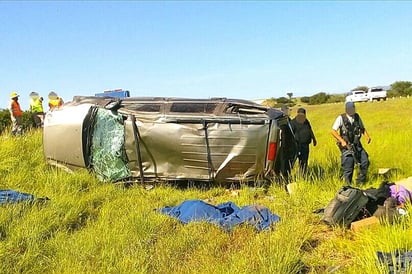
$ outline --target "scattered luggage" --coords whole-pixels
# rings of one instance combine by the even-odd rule
[[[360,189],[349,186],[343,186],[338,192],[334,198],[332,199],[324,210],[324,214],[321,220],[326,223],[330,225],[341,225],[349,227],[352,222],[357,219],[359,215],[363,213],[362,211],[366,206],[370,198],[365,191]]]
[[[323,213],[321,220],[331,226],[337,225],[341,225],[348,228],[356,221],[365,220],[358,223],[353,227],[369,226],[370,224],[374,225],[377,218],[380,222],[392,224],[400,220],[401,216],[406,215],[406,212],[403,208],[405,203],[410,203],[412,200],[412,195],[410,191],[402,186],[391,182],[383,181],[378,188],[371,188],[364,190],[349,186],[345,186],[341,187],[335,196],[322,211]]]

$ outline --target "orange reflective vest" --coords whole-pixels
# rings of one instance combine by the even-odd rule
[[[18,102],[14,100],[12,100],[11,103],[11,109],[12,115],[16,117],[18,116],[22,116],[22,112],[23,113]]]

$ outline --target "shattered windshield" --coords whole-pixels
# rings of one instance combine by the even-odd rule
[[[101,108],[97,111],[94,129],[91,151],[92,153],[92,166],[98,177],[103,181],[117,181],[131,176],[125,151],[124,150],[124,131],[123,120],[121,116],[115,112]]]

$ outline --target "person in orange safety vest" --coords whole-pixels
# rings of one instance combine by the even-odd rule
[[[10,115],[12,123],[12,132],[11,130],[12,135],[16,135],[17,134],[21,135],[22,133],[22,117],[23,111],[22,111],[19,103],[18,100],[19,95],[15,92],[12,92],[10,96],[11,100],[10,101],[9,107]]]

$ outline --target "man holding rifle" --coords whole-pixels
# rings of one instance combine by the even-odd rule
[[[335,121],[332,127],[331,133],[337,141],[337,144],[341,152],[341,163],[343,171],[343,175],[346,183],[350,185],[352,181],[355,163],[359,164],[360,168],[356,181],[357,185],[366,181],[366,177],[369,164],[368,154],[364,149],[360,141],[361,136],[364,135],[368,144],[372,141],[360,117],[355,110],[355,106],[353,102],[346,102],[345,107],[345,113],[338,116]]]

